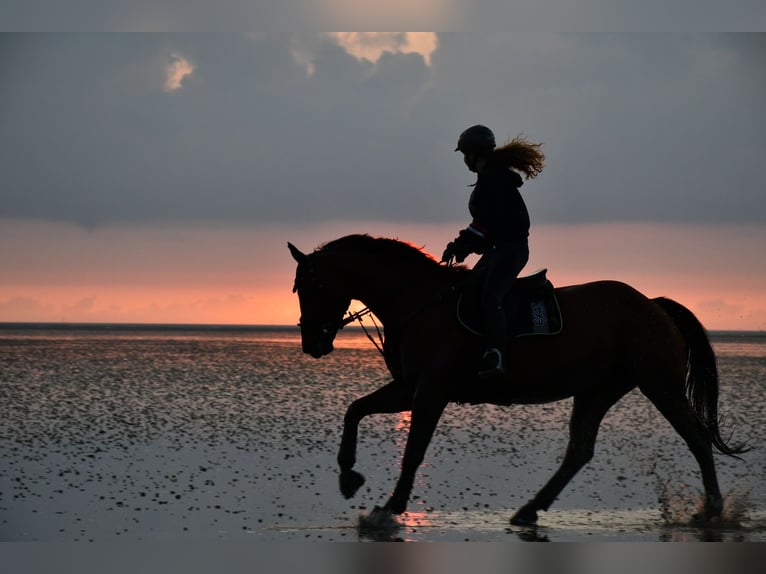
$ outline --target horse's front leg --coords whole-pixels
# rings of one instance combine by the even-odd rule
[[[340,468],[340,491],[346,499],[352,497],[365,481],[364,476],[353,470],[356,460],[358,426],[361,420],[368,415],[382,413],[395,413],[410,410],[412,405],[412,389],[402,382],[394,380],[374,392],[355,401],[349,406],[344,418],[344,425],[340,448],[337,460]]]
[[[419,391],[413,400],[410,428],[402,461],[400,477],[391,496],[382,509],[395,514],[401,514],[405,511],[414,483],[415,475],[424,458],[426,450],[430,442],[438,422],[447,403],[446,399]]]

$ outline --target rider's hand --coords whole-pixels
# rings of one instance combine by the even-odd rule
[[[450,264],[452,259],[455,257],[455,248],[454,243],[450,242],[446,247],[441,258],[441,262],[444,263]]]

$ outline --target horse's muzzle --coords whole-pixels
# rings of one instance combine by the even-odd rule
[[[314,351],[308,352],[313,358],[318,359],[319,359],[325,356],[330,353],[333,349],[331,347],[330,350],[324,351]]]
[[[306,346],[303,347],[303,351],[308,354],[317,359],[321,358],[331,353],[334,349],[332,342],[328,342],[315,346],[317,347],[310,348]]]
[[[317,359],[327,355],[334,350],[333,342],[337,333],[337,329],[331,327],[325,326],[321,330],[315,339],[309,343],[304,338],[302,347],[304,352]]]

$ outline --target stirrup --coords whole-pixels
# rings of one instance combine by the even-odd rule
[[[484,353],[481,359],[479,367],[479,378],[484,379],[502,375],[504,371],[503,367],[502,354],[498,348],[489,348]]]

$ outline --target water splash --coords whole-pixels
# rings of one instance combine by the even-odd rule
[[[402,541],[398,534],[403,524],[395,515],[388,511],[377,507],[368,514],[361,514],[359,515],[357,528],[361,539],[367,539],[377,541]]]
[[[702,498],[699,491],[691,492],[691,487],[683,482],[678,483],[668,480],[663,483],[658,483],[657,488],[658,501],[660,505],[661,516],[664,524],[668,526],[674,526],[685,525],[689,523],[694,513],[700,505]]]
[[[703,493],[683,482],[677,482],[669,480],[658,484],[657,492],[661,515],[665,526],[684,526],[695,525],[695,516],[703,511],[705,500]],[[739,528],[749,517],[749,492],[740,492],[728,491],[723,498],[723,509],[720,517],[704,526],[718,528]]]
[[[724,495],[724,505],[721,517],[724,524],[736,525],[738,526],[751,519],[750,512],[751,504],[749,491],[741,492],[736,492],[730,491]]]

